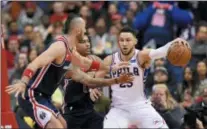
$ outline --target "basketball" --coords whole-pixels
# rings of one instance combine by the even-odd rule
[[[191,50],[190,46],[187,41],[180,39],[176,40],[175,40],[173,44],[170,47],[167,54],[167,57],[170,63],[176,66],[183,66],[187,65],[191,58]]]

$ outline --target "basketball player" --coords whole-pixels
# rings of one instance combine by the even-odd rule
[[[166,57],[169,47],[174,43],[178,41],[184,41],[181,39],[176,39],[162,47],[158,49],[153,50],[153,49],[149,50],[145,49],[146,50],[138,50],[134,48],[137,42],[136,35],[132,29],[128,27],[124,27],[120,32],[118,38],[118,43],[119,51],[113,54],[106,57],[103,61],[108,65],[113,65],[121,62],[122,61],[129,61],[130,63],[129,67],[121,68],[116,71],[110,73],[112,79],[120,76],[120,74],[125,73],[130,73],[134,76],[134,80],[132,82],[126,83],[115,84],[111,86],[112,92],[112,99],[111,108],[109,112],[105,117],[104,122],[104,128],[127,128],[131,126],[139,128],[168,128],[165,122],[159,114],[155,110],[147,100],[144,93],[144,80],[146,76],[145,70],[150,66],[150,61],[162,57]],[[107,73],[103,71],[100,71],[96,73],[98,77],[102,77]]]
[[[21,79],[18,83],[7,87],[6,91],[10,94],[15,93],[16,98],[20,93],[23,97],[18,97],[19,104],[27,114],[31,117],[37,122],[40,127],[45,128],[66,128],[66,123],[62,116],[59,113],[50,100],[51,96],[54,92],[60,83],[68,69],[74,69],[72,70],[75,74],[71,77],[75,80],[80,81],[80,77],[82,78],[82,82],[88,82],[96,84],[103,83],[112,83],[116,82],[123,81],[123,79],[129,79],[129,76],[124,75],[119,78],[107,80],[103,79],[96,79],[92,78],[83,72],[76,66],[74,65],[78,65],[82,68],[87,69],[97,70],[99,69],[110,70],[110,67],[100,62],[96,61],[89,60],[88,58],[83,57],[77,52],[75,48],[75,44],[82,39],[85,31],[85,22],[82,18],[78,17],[72,17],[69,25],[69,29],[67,37],[62,36],[56,39],[56,41],[50,45],[48,49],[46,50],[39,56],[29,64],[25,70]],[[112,68],[119,68],[115,66]]]
[[[93,102],[90,97],[89,88],[83,85],[85,84],[78,82],[77,82],[73,80],[68,76],[68,77],[64,79],[63,84],[65,93],[64,100],[64,111],[63,116],[65,119],[67,123],[68,127],[68,129],[81,128],[100,129],[104,128],[103,127],[103,117],[98,114],[94,109]],[[101,60],[100,58],[94,55],[90,55],[91,53],[91,48],[88,36],[86,35],[85,35],[82,41],[77,44],[76,47],[78,52],[83,56],[93,60]],[[95,76],[95,72],[90,72],[90,74],[93,78]]]

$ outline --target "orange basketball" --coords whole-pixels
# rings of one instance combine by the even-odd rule
[[[191,58],[191,50],[190,46],[187,41],[183,40],[176,40],[178,41],[174,41],[174,42],[170,47],[167,54],[167,57],[171,64],[175,65],[176,66],[183,66],[187,65]]]

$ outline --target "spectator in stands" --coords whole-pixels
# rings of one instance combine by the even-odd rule
[[[46,48],[48,44],[49,45],[56,37],[61,35],[62,34],[64,33],[62,31],[64,26],[62,22],[56,22],[54,23],[50,26],[49,27],[47,31],[48,31],[48,34],[44,42],[45,42],[45,43]]]
[[[206,58],[207,60],[207,22],[202,21],[201,23],[200,21],[196,28],[196,34],[195,38],[189,41],[189,43],[191,46],[192,49],[193,47],[192,51],[192,55],[193,63],[195,64],[196,61],[202,60]],[[194,64],[193,66],[195,66]]]
[[[176,88],[177,90],[178,85],[175,83],[173,81],[169,76],[167,69],[164,67],[157,67],[155,70],[153,77],[154,79],[154,84],[166,84],[170,92],[173,97],[173,98],[177,100],[178,98],[178,94]]]
[[[53,5],[53,12],[54,12],[50,18],[50,23],[52,24],[58,22],[63,22],[67,19],[68,15],[68,14],[64,12],[64,3],[59,1],[58,2],[54,2]]]
[[[103,17],[100,17],[97,21],[95,27],[96,35],[93,37],[91,37],[92,49],[93,53],[97,55],[103,55],[105,54],[104,50],[105,50],[106,37],[108,36],[107,32],[106,23]]]
[[[16,66],[16,68],[13,74],[12,73],[10,80],[9,78],[10,82],[9,80],[10,84],[11,84],[15,83],[17,80],[21,79],[22,75],[22,74],[28,63],[28,59],[27,54],[23,53],[20,53],[17,58],[17,62],[15,68]]]
[[[116,51],[117,51],[117,36],[119,31],[117,27],[113,25],[112,25],[109,30],[109,33],[106,38],[105,49],[105,54],[107,54],[107,55],[112,53]]]
[[[81,7],[79,13],[82,18],[86,21],[86,28],[88,28],[92,27],[94,23],[93,24],[93,19],[92,19],[90,10],[89,10],[88,6],[85,5]]]
[[[15,57],[19,52],[19,41],[17,37],[18,36],[10,36],[8,40],[8,42],[7,46],[8,50],[6,50],[7,60],[7,64],[9,72],[9,76],[10,76],[10,72],[13,71],[14,65],[14,61]]]
[[[40,20],[41,20],[41,23],[43,23],[39,25],[34,27],[35,32],[36,31],[39,31],[41,34],[43,38],[43,40],[45,40],[47,35],[48,35],[48,28],[50,25],[49,16],[47,15],[43,15]]]
[[[152,99],[151,97],[152,104],[154,107],[164,119],[170,129],[178,129],[180,128],[182,124],[182,120],[184,115],[184,109],[181,108],[178,103],[174,100],[169,91],[166,85],[164,84],[157,84],[159,85],[154,85],[153,88]]]
[[[107,21],[107,26],[115,25],[117,28],[121,29],[121,23],[123,19],[122,20],[122,15],[119,14],[117,7],[115,3],[110,3],[109,5],[108,12],[106,16],[106,18],[108,22]]]
[[[30,53],[29,54],[29,62],[33,61],[38,55],[38,53],[36,49],[31,49]]]
[[[21,34],[22,34],[18,27],[17,22],[15,21],[11,21],[8,26],[9,26],[9,30],[8,33],[9,31],[8,35],[10,36],[14,35],[17,36]]]
[[[37,53],[42,53],[45,49],[45,47],[43,37],[40,32],[41,31],[34,31],[33,33],[33,37],[30,47],[31,45],[31,48],[35,49],[39,52]]]
[[[159,58],[161,59],[156,59],[152,65],[152,67],[147,71],[149,71],[145,84],[145,91],[148,97],[149,96],[150,96],[152,92],[152,87],[154,84],[155,83],[156,83],[154,79],[154,75],[155,75],[156,68],[162,67],[164,68],[163,71],[167,70],[166,71],[165,73],[167,73],[169,79],[171,84],[174,83],[175,83],[175,81],[173,73],[166,68],[166,60],[163,58]],[[159,71],[158,69],[157,73]]]
[[[122,18],[122,23],[125,25],[129,25],[127,26],[133,27],[133,23],[134,15],[133,11],[129,10],[127,10],[126,14],[127,15]]]
[[[24,33],[22,39],[21,38],[22,41],[20,45],[20,52],[28,53],[30,51],[31,47],[31,43],[34,35],[33,30],[33,25],[29,24],[28,24],[26,25],[25,25],[24,29]]]
[[[193,99],[195,96],[195,94],[198,89],[197,79],[195,75],[195,73],[190,67],[186,67],[184,70],[184,79],[182,83],[178,88],[179,98],[179,102],[182,102],[182,105],[183,107],[187,107],[191,106],[192,102],[193,104]]]
[[[199,110],[200,111],[196,113],[198,114],[197,116],[202,122],[205,128],[207,128],[207,109],[206,111],[207,105],[207,85],[206,85],[202,87],[200,91],[200,93],[201,101],[194,104],[193,104],[191,108],[195,110]]]
[[[22,10],[19,17],[18,21],[18,25],[19,29],[22,29],[25,25],[30,24],[34,25],[35,26],[41,24],[40,18],[43,16],[43,11],[37,6],[35,2],[31,1],[27,1],[29,2],[25,2],[25,9]]]
[[[191,13],[187,11],[183,10],[179,8],[174,5],[174,2],[166,2],[162,1],[164,2],[152,2],[152,4],[146,8],[143,12],[139,13],[135,18],[134,25],[139,31],[144,30],[144,36],[143,45],[148,44],[146,43],[155,42],[152,44],[155,44],[157,48],[158,47],[165,45],[167,42],[171,41],[174,37],[175,32],[174,31],[174,25],[177,25],[183,27],[187,27],[187,25],[192,23],[193,18]]]
[[[198,79],[199,83],[198,81],[199,84],[199,87],[203,85],[207,84],[207,66],[205,62],[206,61],[199,61],[197,64],[197,71]]]

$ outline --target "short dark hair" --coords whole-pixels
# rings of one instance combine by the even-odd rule
[[[120,30],[119,35],[124,32],[128,32],[131,33],[135,38],[137,35],[136,31],[132,29],[132,28],[128,26],[125,26]]]
[[[80,16],[73,13],[70,13],[66,21],[65,22],[63,29],[63,33],[66,34],[67,34],[70,28],[70,24],[73,19],[79,17],[80,17]]]

